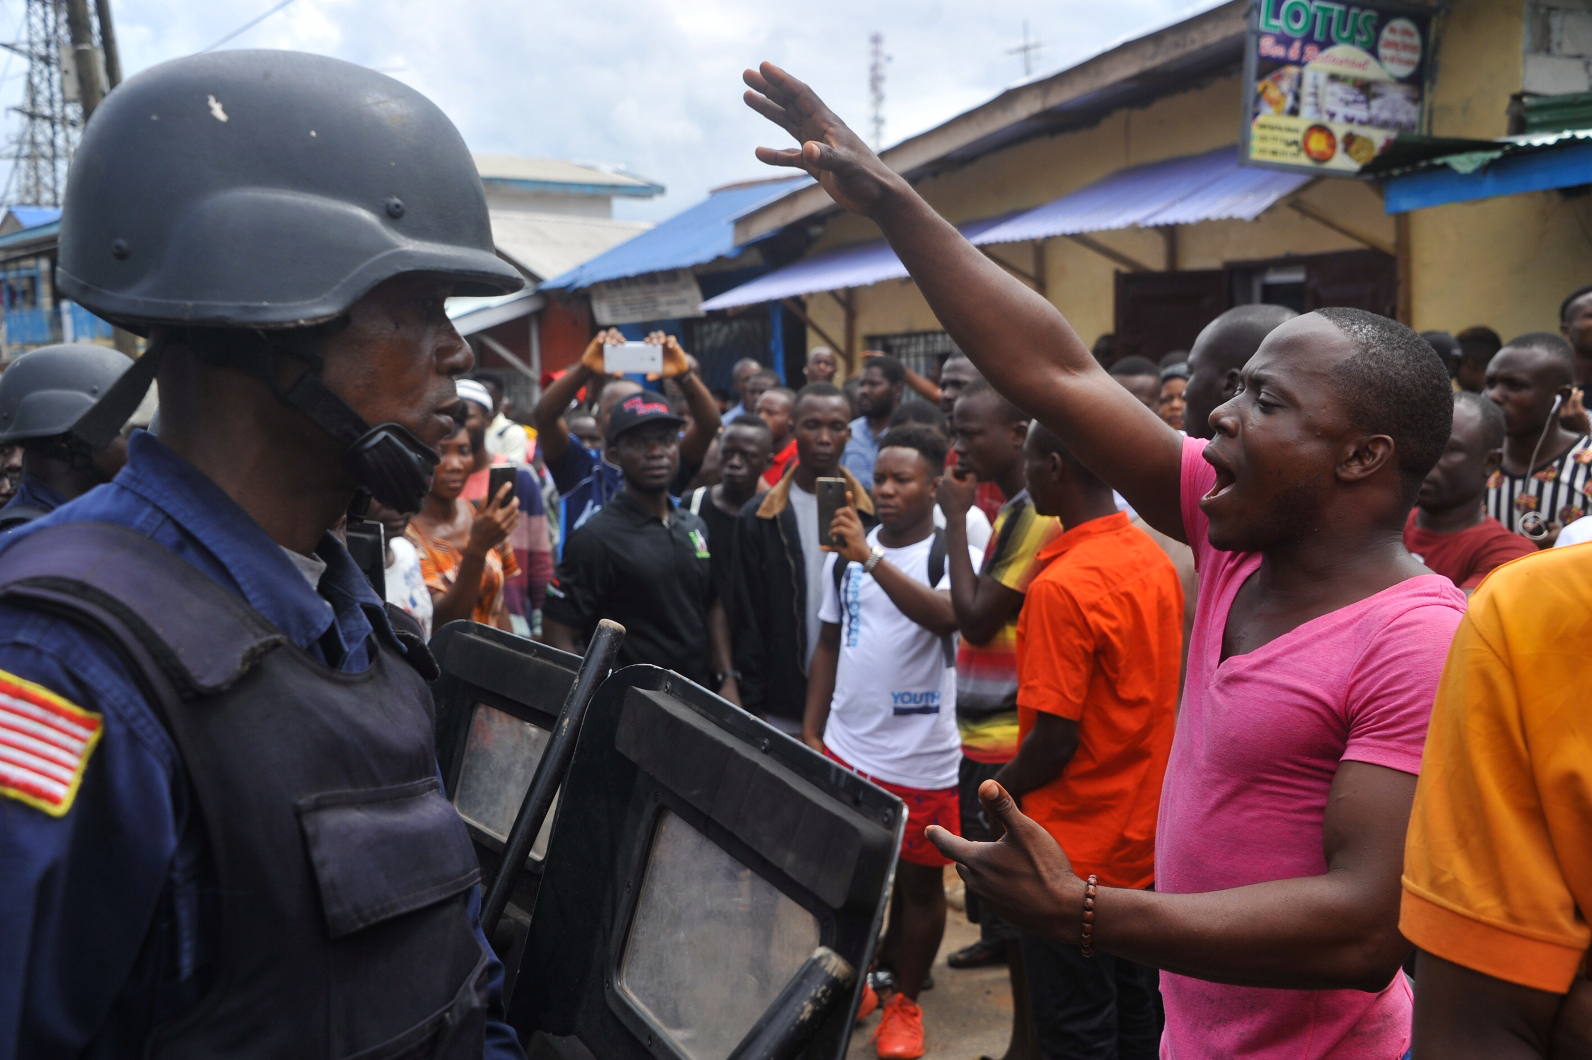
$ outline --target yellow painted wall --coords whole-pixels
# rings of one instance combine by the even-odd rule
[[[1567,293],[1592,281],[1592,198],[1568,198],[1552,191],[1491,199],[1411,212],[1413,325],[1418,329],[1454,330],[1485,323],[1506,338],[1529,331],[1556,330],[1558,305]],[[1506,102],[1522,83],[1523,5],[1515,0],[1457,0],[1441,27],[1439,77],[1433,93],[1432,124],[1436,135],[1489,138],[1507,133]]]
[[[1415,212],[1410,225],[1414,326],[1452,330],[1485,322],[1505,335],[1557,327],[1557,305],[1566,292],[1592,281],[1592,197],[1570,199],[1548,191]],[[1072,192],[1124,167],[1208,150],[1237,141],[1241,88],[1239,78],[1228,76],[1157,101],[1146,108],[1116,111],[1091,128],[1029,141],[918,182],[918,190],[943,215],[957,224],[1035,206]],[[1521,82],[1524,4],[1519,0],[1455,0],[1441,26],[1438,77],[1432,96],[1433,133],[1487,139],[1507,132],[1506,104]],[[1178,229],[1180,268],[1220,268],[1224,263],[1356,249],[1364,245],[1279,204],[1254,222],[1213,221]],[[1114,326],[1114,274],[1121,266],[1068,239],[1055,238],[1044,244],[1048,295],[1088,344]],[[1301,195],[1310,206],[1388,250],[1395,244],[1395,225],[1371,183],[1327,177]],[[900,279],[856,291],[858,345],[866,335],[941,328],[911,281]],[[1091,234],[1094,239],[1157,269],[1164,263],[1165,244],[1159,232],[1132,229]],[[881,238],[871,221],[842,212],[829,220],[813,251]],[[843,338],[843,313],[833,298],[821,294],[808,299],[813,319],[836,340]],[[990,248],[1027,271],[1033,266],[1031,243]]]

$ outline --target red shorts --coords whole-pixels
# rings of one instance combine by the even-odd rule
[[[824,752],[827,757],[903,800],[908,815],[900,853],[901,860],[922,866],[939,867],[951,864],[927,838],[925,832],[928,825],[935,824],[956,835],[960,835],[960,807],[958,786],[935,790],[916,789],[890,783],[856,769],[833,753],[826,746]]]

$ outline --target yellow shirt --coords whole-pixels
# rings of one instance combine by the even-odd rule
[[[1436,696],[1406,845],[1400,929],[1413,943],[1432,954],[1489,976],[1544,991],[1565,993],[1586,954],[1592,933],[1579,910],[1592,910],[1592,707],[1588,701],[1592,664],[1592,543],[1530,555],[1498,568],[1482,583],[1456,633]]]

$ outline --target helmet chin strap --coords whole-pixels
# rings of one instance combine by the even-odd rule
[[[282,401],[306,415],[343,447],[342,460],[357,486],[384,506],[405,514],[418,511],[429,489],[438,454],[396,422],[372,426],[319,378],[321,360],[314,347],[324,328],[310,333],[220,332],[196,328],[173,336],[172,341],[186,345],[207,362],[246,371],[265,381]],[[167,344],[154,344],[77,423],[71,432],[95,450],[107,445],[134,411],[154,377]],[[308,363],[309,369],[285,390],[276,382],[269,353],[276,350]]]

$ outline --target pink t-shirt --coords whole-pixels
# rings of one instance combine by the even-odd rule
[[[1429,716],[1447,650],[1465,607],[1465,598],[1448,579],[1435,575],[1415,577],[1305,624],[1245,655],[1220,660],[1226,620],[1237,591],[1261,563],[1261,554],[1218,551],[1209,544],[1207,519],[1196,503],[1215,481],[1214,469],[1201,457],[1205,442],[1188,438],[1183,449],[1181,510],[1199,573],[1199,597],[1188,657],[1185,690],[1163,789],[1156,844],[1156,888],[1166,893],[1198,893],[1326,873],[1322,828],[1329,789],[1341,761],[1352,759],[1417,774]],[[1409,1046],[1413,1002],[1402,973],[1378,994],[1352,990],[1289,990],[1222,985],[1162,972],[1167,1025],[1160,1052],[1164,1060],[1245,1057],[1350,1060],[1398,1060]]]

